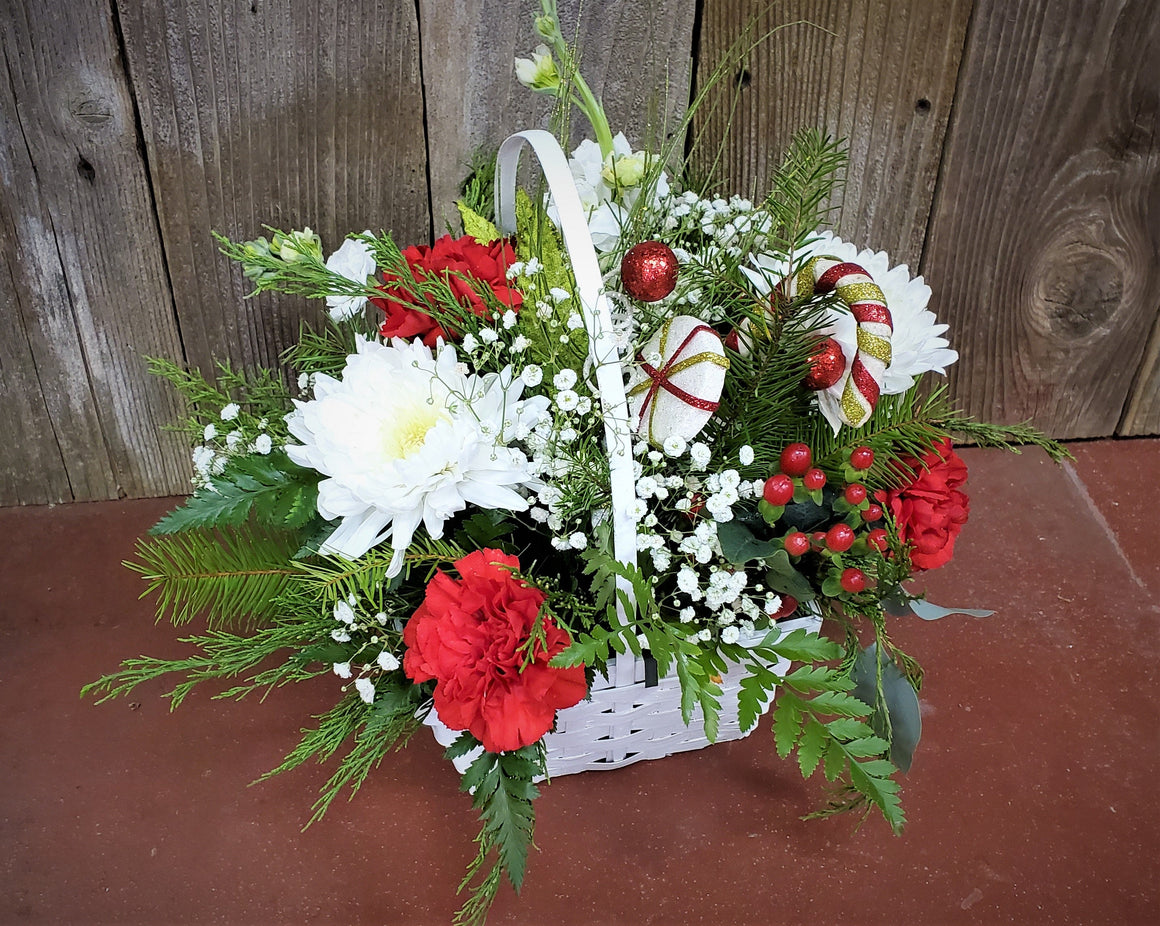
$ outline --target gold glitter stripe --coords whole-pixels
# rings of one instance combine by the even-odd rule
[[[887,365],[891,362],[892,356],[891,340],[872,334],[862,327],[857,327],[857,343],[859,351],[872,357]]]
[[[729,362],[727,358],[711,352],[703,352],[680,361],[665,369],[663,362],[661,368],[665,374],[663,379],[670,382],[673,376],[702,362],[708,362],[725,369],[729,369]],[[651,374],[648,379],[638,384],[627,393],[630,398],[650,389],[654,381]],[[663,386],[658,386],[658,389],[663,389]]]
[[[871,281],[845,284],[837,287],[837,292],[839,296],[848,306],[856,302],[871,301],[886,304],[884,295],[878,285]]]
[[[854,427],[860,427],[868,419],[870,411],[868,404],[855,387],[852,381],[848,378],[840,403],[842,414],[849,426]]]

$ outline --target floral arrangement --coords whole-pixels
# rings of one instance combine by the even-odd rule
[[[487,168],[472,175],[459,206],[464,234],[402,249],[385,233],[353,234],[328,256],[310,228],[221,246],[259,292],[276,291],[326,300],[327,325],[303,333],[284,359],[297,384],[287,389],[280,371],[239,372],[223,365],[213,380],[164,360],[151,362],[187,399],[196,490],[142,541],[134,564],[158,599],[158,617],[208,620],[186,660],[131,659],[87,690],[109,697],[171,672],[183,676],[170,695],[174,707],[202,680],[241,678],[222,698],[330,674],[337,700],[275,772],[348,749],[315,806],[316,819],[345,786],[357,790],[378,763],[427,720],[455,733],[448,749],[483,820],[462,919],[482,920],[504,872],[519,889],[532,836],[533,807],[559,713],[583,702],[616,657],[646,659],[655,675],[679,677],[682,716],[716,738],[724,673],[740,666],[737,715],[742,730],[755,728],[774,695],[773,747],[836,784],[827,810],[875,806],[897,831],[904,822],[895,772],[908,769],[919,732],[920,665],[891,642],[889,620],[951,613],[907,592],[906,581],[949,560],[969,512],[965,467],[950,442],[953,433],[986,445],[1040,444],[1057,458],[1063,451],[1028,428],[985,425],[959,414],[930,379],[958,359],[928,305],[931,292],[920,276],[823,231],[826,199],[845,163],[841,147],[813,132],[796,137],[762,201],[708,196],[683,178],[672,152],[635,150],[610,128],[603,109],[578,73],[550,1],[535,24],[545,43],[515,66],[521,83],[585,113],[593,130],[567,161],[603,279],[607,328],[580,294],[556,191],[516,196],[514,236],[500,232]],[[629,438],[622,448],[607,442],[612,404],[592,348],[598,338],[613,345]],[[826,634],[779,630],[784,619],[805,612],[827,619]],[[617,469],[627,475],[631,498],[623,505],[610,487]],[[618,556],[616,531],[627,523],[636,556]]]

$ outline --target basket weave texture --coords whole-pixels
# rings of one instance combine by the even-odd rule
[[[704,732],[702,711],[697,706],[688,725],[682,720],[680,684],[674,672],[650,687],[645,684],[643,660],[635,659],[633,683],[618,685],[599,675],[590,688],[590,698],[558,713],[556,729],[545,736],[549,778],[586,771],[613,769],[711,745]],[[745,668],[735,663],[722,678],[718,737],[712,742],[724,742],[745,737],[757,726],[743,732],[738,719],[738,698],[741,680],[746,676]],[[800,628],[816,633],[822,620],[812,613],[778,622],[777,627],[783,635]],[[444,726],[432,708],[425,721],[441,744],[448,747],[460,734]],[[459,771],[464,772],[478,753],[474,752],[454,760]],[[782,676],[788,670],[789,661],[784,659],[769,667]],[[763,640],[763,633],[741,642],[753,645]],[[615,658],[609,661],[609,676],[616,679]]]

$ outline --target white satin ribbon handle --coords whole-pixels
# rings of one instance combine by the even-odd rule
[[[564,153],[553,135],[543,130],[526,130],[509,136],[500,146],[496,159],[495,194],[497,225],[502,235],[516,232],[516,175],[521,148],[527,143],[536,155],[559,214],[559,225],[574,273],[589,343],[589,352],[600,394],[610,471],[614,555],[619,562],[634,566],[636,562],[636,525],[629,512],[636,498],[632,453],[632,436],[621,363],[612,334],[612,321],[596,253],[589,234],[585,213]],[[634,659],[618,657],[616,685],[622,685],[622,675],[634,671]],[[618,587],[632,599],[631,584],[619,579]],[[626,624],[625,608],[618,600],[617,615]]]

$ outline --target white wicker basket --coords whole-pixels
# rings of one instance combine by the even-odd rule
[[[545,736],[549,777],[595,770],[607,770],[712,745],[704,733],[702,713],[698,705],[688,725],[682,719],[680,686],[675,674],[660,678],[655,686],[646,685],[644,660],[628,657],[634,671],[632,684],[615,684],[600,674],[590,688],[590,698],[558,713],[556,729]],[[743,667],[735,664],[723,677],[717,743],[746,737],[756,726],[742,731],[738,717],[739,686],[746,673]],[[821,624],[820,614],[811,613],[777,622],[783,634],[802,628],[815,633]],[[441,745],[448,746],[461,734],[446,727],[432,708],[425,721]],[[478,754],[479,749],[453,761],[462,774]],[[769,667],[783,676],[790,664],[784,659]],[[616,678],[617,658],[609,661],[609,674]],[[757,644],[765,635],[757,635],[746,643]]]
[[[611,338],[611,323],[596,255],[566,158],[554,137],[545,131],[532,130],[513,134],[500,146],[495,173],[497,223],[502,234],[515,231],[515,179],[520,149],[528,144],[538,157],[558,210],[560,227],[572,264],[590,343],[590,363],[601,397],[610,467],[614,553],[621,562],[636,562],[636,525],[627,512],[635,497],[631,452],[631,437],[621,362]],[[555,730],[545,736],[549,777],[591,770],[605,770],[709,746],[699,706],[687,726],[682,719],[680,684],[675,674],[646,683],[645,660],[623,655],[608,661],[608,676],[597,676],[588,699],[558,713]],[[737,739],[752,731],[741,729],[738,718],[738,696],[745,669],[736,663],[721,679],[722,696],[717,743]],[[441,744],[448,747],[460,734],[446,727],[432,708],[425,721]],[[809,613],[777,624],[784,634],[801,627],[817,632],[821,616]],[[453,761],[462,773],[478,754],[479,749]],[[782,676],[788,668],[788,659],[770,667]],[[755,646],[766,634],[759,634],[741,643]],[[631,587],[621,580],[620,588],[631,597]],[[624,621],[623,604],[618,602],[620,619]]]

